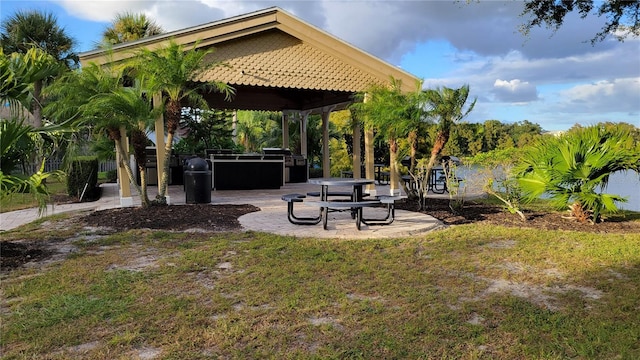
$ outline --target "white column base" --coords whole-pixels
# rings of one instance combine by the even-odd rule
[[[123,207],[132,207],[134,206],[133,199],[132,197],[120,197],[120,206]]]
[[[371,189],[364,191],[370,195],[368,196],[375,197],[377,196],[377,190],[374,188],[375,189]]]
[[[168,195],[165,196],[166,200],[166,204],[169,205],[171,204],[170,200],[170,196]]]
[[[390,196],[400,196],[401,194],[401,189],[391,189],[389,190]]]

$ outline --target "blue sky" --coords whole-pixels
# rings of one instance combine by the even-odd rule
[[[0,2],[0,15],[3,20],[18,10],[40,9],[54,13],[69,35],[78,40],[78,52],[91,50],[115,15],[127,11],[149,15],[168,32],[274,6],[278,6],[308,22],[370,53],[423,79],[426,87],[456,87],[469,84],[472,96],[478,99],[476,107],[466,121],[481,122],[492,119],[507,123],[527,120],[539,124],[546,130],[565,130],[575,124],[589,125],[604,121],[627,122],[640,127],[640,39],[629,38],[623,43],[611,38],[593,46],[588,42],[601,28],[604,20],[592,15],[583,20],[571,14],[559,31],[554,33],[544,28],[536,29],[527,38],[517,31],[521,22],[522,3],[518,1],[377,1],[307,0],[285,1],[203,0],[93,1],[89,0],[7,1]]]

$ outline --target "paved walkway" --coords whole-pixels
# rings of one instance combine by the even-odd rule
[[[317,185],[299,183],[297,184],[287,184],[280,189],[266,190],[229,190],[212,192],[212,204],[253,204],[262,210],[244,215],[239,220],[244,230],[267,232],[286,236],[328,238],[354,238],[358,239],[404,237],[435,230],[443,227],[442,223],[429,215],[397,209],[395,221],[390,225],[382,226],[363,226],[359,232],[356,228],[355,222],[347,212],[335,212],[329,214],[328,229],[324,231],[322,224],[312,225],[292,225],[287,219],[287,203],[281,200],[282,194],[295,193],[305,193],[319,190]],[[120,207],[117,184],[102,184],[103,191],[101,199],[95,202],[68,204],[49,206],[45,215],[50,215],[74,211],[83,211],[99,210]],[[38,219],[38,209],[27,209],[0,214],[0,231],[10,230]],[[185,203],[185,195],[182,185],[169,187],[170,203],[176,205]],[[318,209],[297,203],[295,210],[298,216],[316,216]],[[384,208],[364,208],[367,217],[381,217],[387,212]],[[389,186],[376,186],[378,193],[388,193]],[[155,197],[154,187],[149,187],[149,198]],[[134,203],[139,205],[139,199],[134,195]],[[351,191],[347,188],[342,189],[337,188],[332,190]]]

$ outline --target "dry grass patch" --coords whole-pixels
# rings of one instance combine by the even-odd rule
[[[37,268],[24,268],[4,273],[1,287],[3,303],[1,341],[5,357],[13,359],[214,358],[523,358],[632,358],[640,356],[640,312],[637,303],[640,280],[640,239],[634,235],[600,235],[555,231],[530,231],[487,226],[460,226],[410,239],[372,240],[361,241],[304,239],[253,233],[192,234],[144,230],[98,235],[85,228],[70,241],[77,251]]]

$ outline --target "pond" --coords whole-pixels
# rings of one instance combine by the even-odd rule
[[[619,203],[618,206],[621,209],[636,211],[640,211],[640,176],[635,172],[629,171],[627,172],[616,172],[610,177],[608,187],[605,189],[607,193],[616,194],[627,198],[627,203]]]
[[[617,203],[619,209],[635,211],[640,212],[640,177],[637,172],[630,171],[625,172],[616,172],[610,176],[608,185],[604,192],[621,196],[627,198],[627,202],[621,203]],[[458,174],[466,180],[466,186],[475,188],[482,185],[478,174],[480,171],[478,168],[462,166],[458,168]],[[501,172],[500,169],[495,169],[494,174],[499,177]]]

